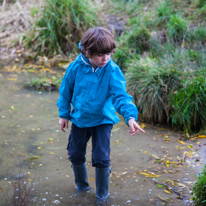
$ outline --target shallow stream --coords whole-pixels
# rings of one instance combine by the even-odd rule
[[[26,72],[18,73],[11,73],[5,72],[1,66],[0,71],[0,183],[0,206],[13,205],[12,200],[12,196],[14,189],[13,183],[23,179],[23,184],[27,185],[27,189],[31,188],[30,192],[35,194],[34,200],[36,205],[42,206],[53,205],[91,206],[95,205],[95,170],[91,165],[91,143],[89,142],[87,149],[87,163],[89,182],[92,189],[88,192],[79,194],[75,190],[73,174],[70,162],[68,161],[66,148],[69,134],[69,130],[65,133],[61,132],[58,123],[58,110],[56,103],[59,95],[58,92],[40,92],[25,89],[22,85],[27,81],[39,74]],[[199,148],[203,148],[204,144],[198,140],[185,142],[181,143],[177,141],[182,135],[168,128],[141,123],[146,132],[145,134],[139,133],[132,138],[128,132],[128,128],[122,119],[112,130],[111,143],[111,161],[112,171],[109,182],[109,205],[133,205],[137,206],[158,205],[176,206],[187,205],[194,205],[190,199],[191,188],[195,180],[195,175],[201,170],[203,161],[198,154]],[[184,196],[189,201],[184,201],[178,198],[176,193],[169,194],[167,190],[159,185],[155,184],[155,182],[171,185]],[[161,198],[168,199],[164,202]],[[165,164],[168,159],[169,163]]]

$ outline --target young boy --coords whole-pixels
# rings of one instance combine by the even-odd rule
[[[59,124],[63,133],[68,127],[68,120],[72,122],[67,149],[74,173],[76,188],[79,190],[85,190],[89,189],[85,160],[86,150],[87,143],[92,135],[92,166],[96,168],[96,197],[99,199],[108,197],[108,187],[110,168],[110,135],[113,125],[117,123],[119,119],[115,112],[117,112],[124,117],[126,124],[130,127],[129,131],[133,137],[138,131],[144,132],[136,122],[138,113],[136,106],[132,103],[132,97],[127,94],[126,89],[126,81],[120,69],[110,58],[111,53],[115,52],[116,46],[113,35],[106,29],[101,27],[96,27],[88,30],[85,34],[80,43],[80,47],[81,53],[74,62],[69,65],[63,79],[60,89],[60,96],[57,103],[59,110]]]

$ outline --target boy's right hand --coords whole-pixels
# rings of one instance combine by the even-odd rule
[[[68,120],[66,119],[60,118],[59,120],[59,124],[62,131],[65,132],[67,132],[63,129],[65,128],[68,129]]]

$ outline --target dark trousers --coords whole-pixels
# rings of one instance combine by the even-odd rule
[[[84,163],[86,160],[86,156],[85,158],[86,152],[87,143],[89,140],[91,136],[92,138],[92,166],[100,168],[104,167],[108,167],[110,164],[110,136],[113,125],[111,124],[104,124],[93,127],[84,128],[80,128],[75,125],[72,123],[71,127],[71,131],[69,137],[69,142],[67,147],[69,158],[69,159],[74,165],[78,165]]]

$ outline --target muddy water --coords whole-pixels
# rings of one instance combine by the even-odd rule
[[[23,179],[24,184],[27,185],[27,189],[31,188],[31,193],[35,194],[36,205],[60,205],[64,206],[69,205],[75,206],[86,205],[95,205],[95,171],[91,164],[91,143],[89,142],[87,150],[87,163],[89,182],[92,189],[88,192],[79,194],[75,191],[73,173],[70,162],[68,161],[66,148],[69,131],[66,134],[60,131],[58,123],[58,116],[56,102],[59,95],[57,92],[49,93],[25,90],[21,85],[37,74],[22,73],[18,74],[6,73],[0,69],[0,179],[0,205],[10,205],[5,200],[5,195],[11,203],[13,187],[11,182],[17,182]],[[129,136],[127,127],[122,119],[112,130],[111,143],[111,166],[113,167],[110,182],[109,190],[110,194],[109,201],[109,205],[136,205],[140,206],[155,205],[159,206],[164,205],[170,206],[193,205],[191,201],[183,201],[177,198],[177,193],[169,194],[165,192],[163,187],[159,187],[153,182],[165,183],[166,180],[175,181],[174,188],[189,199],[192,185],[195,180],[194,176],[200,171],[202,161],[198,156],[198,150],[202,143],[195,141],[190,141],[183,145],[176,141],[180,138],[180,134],[165,128],[143,124],[146,134],[140,133],[134,137]],[[164,161],[177,162],[181,162],[184,151],[191,152],[186,154],[190,154],[185,160],[183,164],[172,163],[167,167]],[[170,198],[167,204],[158,197],[165,198]],[[155,177],[148,177],[144,174],[153,174],[161,176]],[[162,161],[156,160],[157,156],[163,159]],[[177,186],[176,183],[180,183],[185,186]]]

